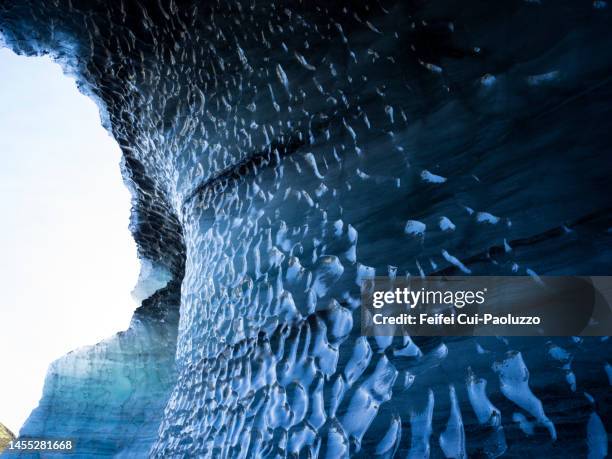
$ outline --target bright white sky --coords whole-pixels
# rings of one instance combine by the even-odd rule
[[[0,49],[0,343],[2,368],[0,379],[0,421],[16,433],[40,398],[47,367],[51,361],[80,346],[95,343],[127,327],[135,305],[129,293],[137,280],[139,266],[135,245],[128,229],[130,196],[122,181],[119,167],[120,151],[116,143],[101,126],[97,107],[90,99],[78,92],[74,81],[63,74],[59,66],[46,57],[20,57],[6,49]]]

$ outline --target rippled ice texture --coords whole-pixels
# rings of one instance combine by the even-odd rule
[[[78,437],[80,454],[168,457],[499,457],[606,457],[610,426],[611,347],[607,339],[553,338],[363,338],[358,333],[359,281],[368,275],[472,274],[609,274],[612,258],[610,157],[612,20],[606,2],[571,1],[425,2],[373,1],[351,2],[131,2],[6,1],[0,5],[0,24],[6,43],[20,53],[52,53],[100,105],[106,124],[124,150],[123,173],[134,197],[132,227],[142,258],[172,279],[138,310],[130,330],[109,341],[67,356],[51,366],[43,399],[21,434]]]

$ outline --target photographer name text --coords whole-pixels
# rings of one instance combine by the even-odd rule
[[[378,313],[373,315],[372,319],[373,325],[539,325],[542,319],[538,316],[518,316],[511,314],[497,315],[489,313],[479,314],[480,313],[471,314],[461,313],[457,314],[429,313],[421,313],[417,314],[405,313],[397,315],[388,316]]]

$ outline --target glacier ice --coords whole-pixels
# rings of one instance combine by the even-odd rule
[[[149,259],[141,259],[141,267],[137,283],[132,292],[132,296],[136,302],[140,304],[144,300],[150,297],[159,290],[164,288],[172,279],[172,274],[162,266],[155,266]]]
[[[0,27],[4,42],[21,54],[50,54],[78,79],[82,91],[97,100],[106,125],[123,150],[122,173],[133,196],[132,230],[145,266],[137,295],[142,302],[128,330],[95,346],[76,351],[51,364],[42,400],[22,429],[21,435],[79,437],[80,456],[167,457],[496,457],[501,456],[600,457],[607,454],[611,352],[610,340],[559,338],[364,338],[359,333],[360,282],[369,276],[453,275],[468,272],[478,275],[608,274],[612,258],[611,165],[608,148],[612,125],[609,51],[612,41],[610,8],[594,8],[591,2],[497,2],[495,9],[474,1],[254,2],[131,1],[5,0],[0,3]]]

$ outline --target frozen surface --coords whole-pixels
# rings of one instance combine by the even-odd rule
[[[139,303],[148,298],[158,291],[166,287],[172,279],[172,274],[162,266],[156,266],[150,260],[146,259],[141,259],[141,268],[137,284],[132,291],[132,297]]]
[[[0,23],[8,44],[22,53],[51,52],[81,79],[83,90],[99,101],[106,123],[124,150],[124,174],[135,198],[132,229],[143,257],[167,270],[173,279],[155,295],[169,296],[139,314],[177,345],[172,359],[160,350],[142,355],[132,349],[152,336],[134,324],[129,331],[134,340],[117,355],[118,372],[141,367],[144,384],[132,385],[128,404],[120,387],[112,384],[104,394],[107,416],[99,417],[87,401],[93,380],[71,377],[80,365],[60,364],[69,395],[74,421],[53,427],[95,446],[96,432],[111,432],[115,439],[103,454],[149,454],[155,457],[501,457],[602,457],[610,418],[610,340],[569,338],[367,339],[359,336],[359,280],[374,274],[396,276],[427,274],[609,274],[612,251],[609,136],[612,126],[609,49],[612,44],[609,10],[586,2],[498,2],[493,10],[486,2],[357,2],[330,6],[329,2],[223,3],[160,2],[147,6],[131,1],[73,6],[66,2],[29,1],[0,7]],[[62,419],[60,408],[48,401],[65,392],[48,383],[47,395],[23,431],[43,435],[51,427],[37,419]],[[83,352],[93,376],[105,373],[96,355],[107,351],[108,342]],[[146,420],[137,413],[153,399],[158,404]],[[179,312],[178,326],[167,318]]]

